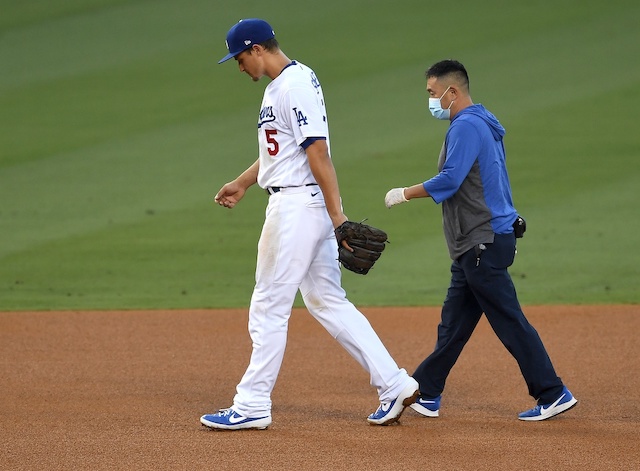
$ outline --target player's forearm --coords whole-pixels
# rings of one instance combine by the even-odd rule
[[[239,176],[236,179],[237,183],[241,185],[245,190],[257,182],[257,178],[259,170],[259,159],[257,159],[252,165]]]
[[[315,142],[306,149],[307,155],[311,170],[323,194],[327,211],[335,228],[348,219],[343,212],[340,198],[340,194],[336,172],[328,152],[326,141],[320,140]]]

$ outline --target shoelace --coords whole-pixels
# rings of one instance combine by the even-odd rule
[[[222,416],[226,416],[224,417],[231,415],[233,411],[232,410],[231,408],[226,408],[228,409],[220,409],[218,413]]]
[[[541,406],[540,405],[536,405],[536,406],[528,411],[525,412],[529,413],[539,413],[541,408]]]

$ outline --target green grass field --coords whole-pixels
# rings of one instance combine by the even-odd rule
[[[452,57],[463,61],[470,73],[472,98],[492,110],[507,129],[506,146],[515,202],[529,224],[512,272],[522,303],[640,303],[637,208],[640,194],[640,68],[639,3],[629,0],[598,1],[564,0],[549,2],[464,1],[436,4],[415,0],[352,2],[248,1],[237,7],[213,1],[41,0],[0,4],[0,310],[231,307],[248,305],[266,196],[256,186],[235,210],[224,210],[211,202],[220,186],[241,172],[257,158],[255,122],[266,79],[256,84],[238,71],[234,62],[219,65],[227,29],[240,18],[257,16],[270,20],[287,55],[314,67],[323,85],[329,113],[333,153],[347,216],[387,229],[392,243],[375,269],[364,278],[345,271],[344,284],[351,300],[360,305],[436,305],[442,302],[448,283],[450,266],[442,233],[440,208],[427,199],[386,210],[382,200],[388,188],[421,182],[432,176],[447,124],[430,118],[423,71],[434,61]]]

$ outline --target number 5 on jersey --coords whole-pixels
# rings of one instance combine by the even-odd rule
[[[265,133],[267,144],[267,150],[270,156],[276,156],[279,151],[279,145],[277,141],[274,136],[277,134],[277,129],[265,129]]]

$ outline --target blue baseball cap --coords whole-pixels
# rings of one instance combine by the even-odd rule
[[[228,31],[226,38],[226,45],[229,53],[221,59],[218,63],[222,63],[236,56],[245,50],[249,49],[255,44],[259,44],[275,37],[275,34],[272,28],[266,21],[255,18],[241,20]]]

